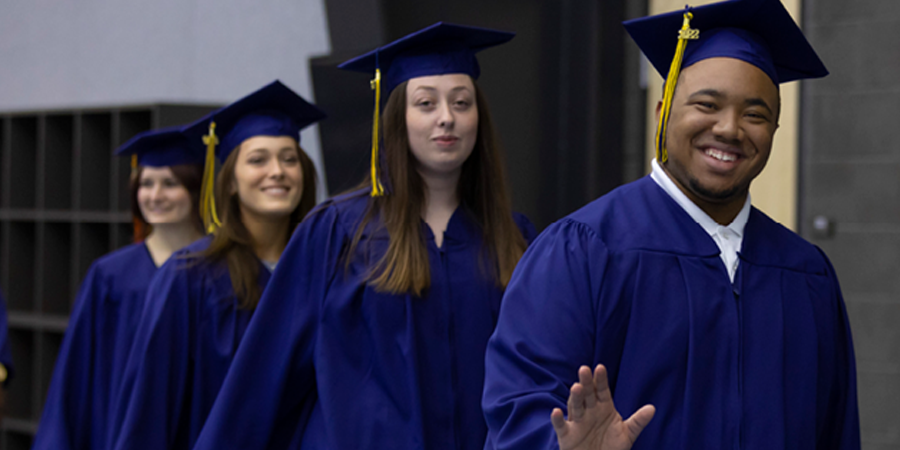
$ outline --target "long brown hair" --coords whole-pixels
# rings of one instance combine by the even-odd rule
[[[257,305],[262,293],[258,283],[259,269],[258,259],[253,249],[253,239],[242,221],[238,194],[232,192],[236,164],[240,148],[238,147],[231,152],[224,162],[216,179],[215,194],[218,215],[223,225],[214,231],[211,244],[201,255],[211,261],[226,261],[234,293],[237,299],[239,308],[253,310]],[[297,144],[297,150],[300,161],[303,179],[303,193],[298,205],[290,215],[290,224],[287,231],[288,240],[297,225],[315,205],[317,180],[315,167],[305,151]]]
[[[370,269],[368,281],[379,291],[398,294],[409,293],[419,296],[430,286],[430,268],[421,222],[425,204],[425,187],[423,179],[416,169],[417,162],[410,149],[406,123],[407,81],[396,87],[389,97],[384,110],[382,125],[384,131],[383,146],[387,178],[391,191],[388,195],[370,198],[367,212],[359,226],[347,254],[353,256],[366,226],[377,214],[391,239],[386,254]],[[486,100],[481,90],[474,82],[478,117],[477,138],[472,152],[463,165],[457,189],[461,205],[480,226],[483,234],[483,245],[490,264],[489,269],[497,285],[505,288],[518,261],[526,248],[525,240],[513,219],[507,187],[503,156],[498,144]]]
[[[177,180],[187,189],[191,199],[191,215],[192,221],[198,231],[203,235],[203,226],[199,211],[199,203],[203,166],[194,164],[183,164],[168,166]],[[138,201],[138,192],[140,188],[140,181],[144,166],[138,166],[131,174],[129,182],[132,215],[134,224],[134,242],[140,242],[147,238],[152,232],[152,226],[146,220],[141,211]]]

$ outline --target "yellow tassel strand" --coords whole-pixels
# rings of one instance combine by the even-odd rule
[[[666,146],[667,127],[677,80],[679,76],[686,46],[688,40],[695,40],[699,38],[699,30],[690,28],[690,20],[694,17],[688,9],[684,14],[684,18],[683,25],[678,34],[678,42],[675,55],[672,62],[666,81],[661,114],[656,134],[656,138],[657,158],[660,163],[665,163],[668,157]]]
[[[215,148],[219,141],[215,133],[215,122],[211,122],[209,126],[209,134],[203,137],[203,142],[207,147],[207,151],[201,190],[201,214],[204,226],[209,234],[214,232],[217,227],[222,227],[217,215],[214,196],[215,170]]]
[[[379,178],[379,138],[380,116],[380,104],[381,80],[380,69],[376,68],[375,73],[375,78],[370,81],[370,86],[375,92],[375,104],[373,116],[372,146],[371,155],[371,173],[372,187],[371,196],[375,197],[384,195],[384,189]]]
[[[133,174],[137,169],[138,167],[138,158],[137,154],[132,154],[131,157],[131,168]]]

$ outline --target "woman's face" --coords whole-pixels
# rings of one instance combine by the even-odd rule
[[[242,213],[249,213],[261,218],[281,218],[291,214],[297,207],[303,195],[303,177],[297,142],[294,138],[286,136],[273,137],[269,136],[255,136],[242,142],[238,149],[237,159],[235,163],[233,192],[238,194]]]
[[[418,163],[418,169],[423,174],[444,175],[458,172],[473,150],[477,138],[478,114],[474,84],[471,78],[463,73],[412,78],[406,85],[407,92],[406,119],[410,148]]]
[[[168,224],[186,222],[191,220],[192,205],[190,193],[182,184],[169,167],[143,167],[140,175],[137,199],[140,210],[148,224]]]

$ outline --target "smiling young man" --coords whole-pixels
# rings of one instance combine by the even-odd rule
[[[748,188],[767,163],[780,113],[779,82],[826,76],[827,71],[779,0],[735,0],[627,22],[626,28],[666,81],[667,92],[658,107],[657,155],[651,175],[616,190],[547,228],[523,256],[504,296],[499,322],[488,348],[483,405],[490,432],[485,448],[638,449],[858,449],[860,445],[853,349],[844,304],[833,268],[822,251],[752,207]]]

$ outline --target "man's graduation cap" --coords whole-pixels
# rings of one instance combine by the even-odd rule
[[[661,163],[668,159],[665,144],[666,129],[676,83],[681,70],[701,60],[717,57],[729,57],[750,63],[764,72],[777,84],[800,79],[825,77],[828,71],[793,19],[779,0],[731,0],[663,14],[631,20],[624,23],[625,28],[655,68],[666,80],[662,111],[656,137],[657,157]]]

